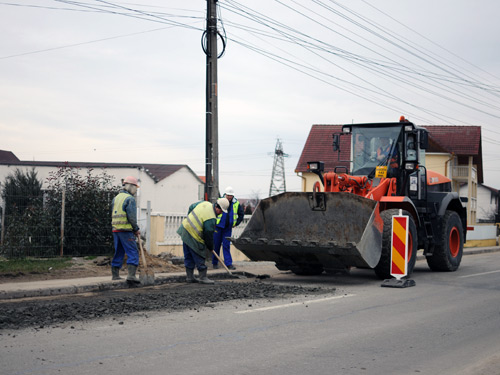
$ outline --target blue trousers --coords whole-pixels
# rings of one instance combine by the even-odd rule
[[[185,267],[190,269],[194,269],[195,265],[198,270],[198,271],[202,271],[207,268],[206,264],[205,263],[205,259],[201,257],[192,249],[185,243],[183,241],[184,263]]]
[[[127,254],[127,264],[138,266],[139,264],[139,256],[137,246],[135,240],[135,235],[131,232],[125,232],[113,232],[114,243],[115,251],[111,264],[114,267],[120,267],[122,266],[125,253]]]
[[[232,233],[232,227],[224,228],[216,227],[214,234],[214,251],[220,256],[220,248],[222,243],[224,262],[226,266],[232,266],[232,259],[230,251],[230,241],[225,237],[230,237]],[[214,265],[218,264],[218,259],[212,254],[212,264]]]

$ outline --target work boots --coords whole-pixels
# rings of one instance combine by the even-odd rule
[[[186,281],[188,283],[196,283],[200,281],[194,276],[194,269],[186,268],[186,276],[187,274]]]
[[[127,265],[128,271],[128,275],[126,279],[127,282],[132,283],[139,284],[140,282],[140,281],[136,276],[136,271],[138,267],[135,265],[129,264]]]
[[[122,280],[123,278],[119,276],[119,273],[120,267],[111,266],[112,276],[112,280]]]
[[[214,281],[209,279],[208,280],[207,274],[207,270],[206,268],[203,270],[199,270],[199,280],[198,278],[199,283],[206,284],[214,284]]]

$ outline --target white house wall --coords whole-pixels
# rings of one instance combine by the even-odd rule
[[[477,221],[485,221],[493,219],[495,213],[497,208],[497,204],[493,198],[492,200],[492,193],[490,190],[479,184],[478,183],[477,192]],[[467,197],[468,191],[468,186],[469,185],[465,184],[460,187],[460,196]]]
[[[152,196],[152,210],[159,213],[180,214],[186,214],[188,209],[189,205],[200,200],[199,193],[199,186],[202,185],[197,177],[187,168],[183,167],[168,177],[160,181],[153,187],[150,179],[144,188],[141,186],[142,193],[141,202],[141,207],[145,208],[147,203],[143,200],[145,196]]]
[[[115,178],[114,185],[121,185],[121,180],[130,175],[136,177],[140,180],[140,188],[138,191],[137,202],[139,210],[139,218],[141,222],[144,221],[147,207],[147,202],[150,201],[152,211],[173,214],[186,213],[190,204],[199,200],[199,191],[201,183],[199,179],[186,167],[182,167],[177,171],[157,183],[143,170],[136,168],[107,168],[103,169],[99,168],[93,169],[92,175],[100,175],[104,171]],[[2,185],[9,174],[13,174],[16,169],[20,169],[24,172],[31,170],[32,166],[4,165],[0,165],[0,182]],[[50,166],[36,166],[35,169],[39,180],[43,181],[43,188],[47,188],[48,184],[47,182],[50,172],[56,172],[59,168]],[[81,168],[79,172],[82,176],[87,174],[87,168]]]

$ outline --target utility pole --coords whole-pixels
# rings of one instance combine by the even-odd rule
[[[219,172],[218,135],[218,112],[217,89],[217,61],[218,57],[217,50],[217,39],[218,35],[217,28],[217,17],[216,10],[217,0],[207,0],[207,13],[205,37],[206,46],[205,50],[206,58],[206,164],[205,175],[206,179],[205,186],[205,200],[213,202],[218,198],[219,192]]]
[[[274,154],[274,158],[272,174],[269,193],[269,196],[271,196],[286,192],[285,170],[284,163],[284,158],[290,156],[284,153],[282,144],[280,139],[278,137]]]

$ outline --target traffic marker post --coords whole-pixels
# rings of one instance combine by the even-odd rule
[[[391,250],[390,275],[394,277],[393,279],[386,279],[380,286],[387,287],[405,288],[406,287],[415,286],[415,280],[402,279],[408,274],[407,266],[408,262],[409,216],[403,215],[401,209],[399,215],[392,216]]]

